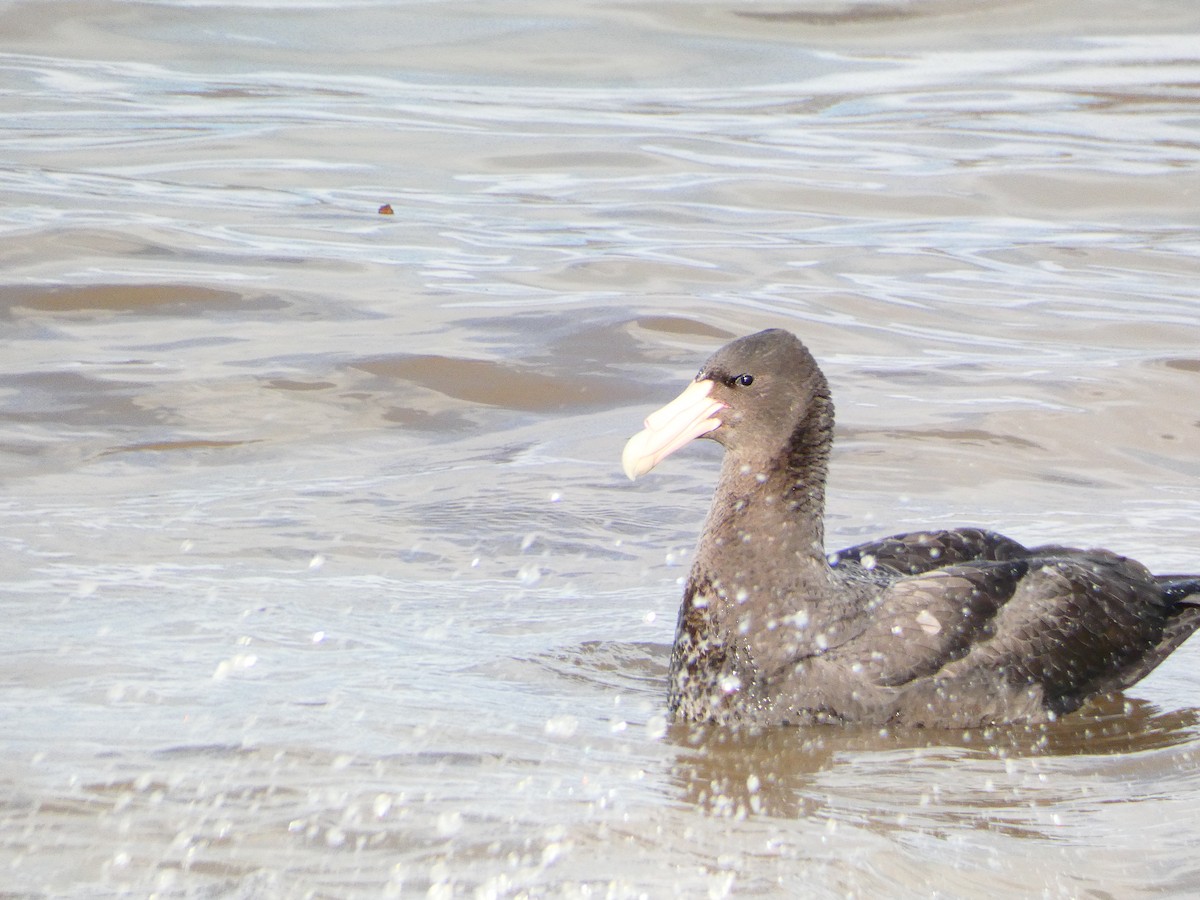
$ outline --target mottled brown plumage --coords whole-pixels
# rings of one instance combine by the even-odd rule
[[[647,419],[647,429],[629,442],[623,462],[633,478],[697,436],[722,443],[726,455],[684,594],[670,666],[668,704],[677,719],[725,724],[762,725],[853,722],[963,728],[1010,722],[1040,723],[1075,710],[1091,695],[1123,689],[1145,676],[1200,625],[1200,576],[1155,576],[1139,563],[1104,550],[1024,546],[1004,536],[976,528],[900,534],[825,555],[823,533],[824,488],[834,422],[828,385],[808,350],[788,331],[769,330],[734,341],[711,356],[682,397]]]

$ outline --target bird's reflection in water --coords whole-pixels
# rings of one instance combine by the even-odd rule
[[[1150,703],[1116,694],[1091,699],[1083,709],[1057,722],[1035,726],[1010,725],[978,730],[904,729],[827,726],[804,728],[734,729],[678,724],[670,728],[665,739],[679,748],[670,775],[684,801],[715,815],[737,817],[762,816],[797,818],[829,813],[831,775],[859,801],[874,795],[880,808],[892,810],[928,805],[930,794],[946,788],[956,804],[980,807],[1011,804],[1013,799],[979,787],[1011,769],[1013,759],[1049,762],[1062,757],[1129,757],[1200,741],[1200,712],[1192,708],[1163,712]],[[1078,780],[1077,765],[1062,777],[1074,785]]]

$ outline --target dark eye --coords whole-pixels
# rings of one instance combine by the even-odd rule
[[[754,376],[748,373],[744,373],[735,378],[736,383],[742,386],[750,386],[754,380]]]

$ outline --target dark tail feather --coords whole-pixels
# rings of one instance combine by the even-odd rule
[[[1164,575],[1154,577],[1170,607],[1162,635],[1158,643],[1132,667],[1121,672],[1109,689],[1125,689],[1143,678],[1195,632],[1200,630],[1200,575]]]
[[[1188,606],[1200,606],[1200,576],[1182,575],[1161,575],[1154,578],[1162,589],[1165,598],[1174,604]]]

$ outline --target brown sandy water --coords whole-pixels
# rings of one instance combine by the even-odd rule
[[[716,447],[694,447],[633,486],[619,472],[620,445],[720,342],[768,326],[791,327],[811,345],[832,381],[840,415],[827,526],[832,546],[931,524],[985,524],[1023,540],[1110,546],[1165,572],[1200,570],[1200,8],[1186,2],[790,4],[161,3],[12,2],[0,8],[0,603],[8,622],[0,665],[0,892],[18,897],[735,896],[1143,897],[1200,894],[1200,643],[1187,646],[1136,690],[1041,732],[899,734],[831,729],[735,737],[666,727],[662,685],[680,585],[715,474]]]

